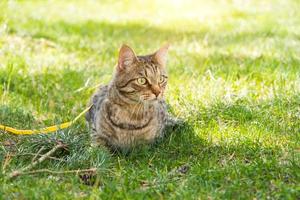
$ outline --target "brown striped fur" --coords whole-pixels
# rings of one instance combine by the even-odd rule
[[[113,79],[108,85],[101,87],[93,96],[90,103],[93,105],[86,117],[90,124],[92,129],[92,143],[95,145],[104,145],[117,148],[129,148],[142,143],[151,143],[157,138],[162,136],[166,124],[167,116],[166,104],[163,96],[167,83],[167,74],[165,69],[168,46],[163,47],[153,54],[145,56],[136,56],[133,50],[125,44],[120,49],[118,62]]]

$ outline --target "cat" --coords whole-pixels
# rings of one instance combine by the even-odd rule
[[[86,115],[86,119],[91,127],[91,137],[93,146],[104,146],[111,147],[115,149],[128,149],[140,144],[145,144],[154,142],[157,138],[161,138],[168,123],[174,123],[167,111],[167,106],[164,98],[164,94],[168,80],[168,76],[166,70],[167,53],[169,48],[169,44],[164,46],[154,53],[146,56],[137,56],[133,50],[128,45],[122,45],[119,51],[119,55],[117,64],[113,78],[109,84],[99,88],[92,97],[90,101],[91,108]]]

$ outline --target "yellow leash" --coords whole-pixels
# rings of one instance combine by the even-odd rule
[[[67,128],[74,124],[77,120],[89,110],[92,106],[92,105],[83,110],[77,117],[76,117],[71,121],[67,122],[57,125],[55,125],[39,129],[31,130],[23,130],[17,129],[3,125],[0,124],[0,130],[4,130],[2,131],[7,132],[14,134],[21,135],[25,135],[36,134],[40,133],[44,134]]]

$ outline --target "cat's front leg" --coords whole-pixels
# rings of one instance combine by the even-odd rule
[[[107,138],[105,136],[98,132],[97,131],[94,125],[91,125],[91,146],[93,147],[97,147],[101,146],[106,147],[107,145]]]

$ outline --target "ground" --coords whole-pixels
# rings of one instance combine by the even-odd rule
[[[0,199],[164,199],[300,199],[300,4],[297,0],[215,1],[88,1],[6,1],[0,1],[0,124],[26,129],[39,128],[71,120],[86,107],[87,102],[97,85],[108,83],[115,67],[119,47],[124,43],[132,46],[139,55],[150,53],[167,43],[171,44],[168,61],[169,83],[166,98],[173,114],[185,120],[184,126],[168,130],[165,138],[154,145],[137,148],[128,154],[110,152],[102,148],[90,148],[89,132],[83,118],[70,128],[46,135],[16,136],[0,131]],[[54,174],[44,173],[25,175],[9,179],[8,174],[31,163],[37,153],[44,154],[60,142],[64,143],[67,147],[56,152],[49,158],[29,170],[47,169],[60,172],[97,167],[97,172],[89,178],[89,174]]]

